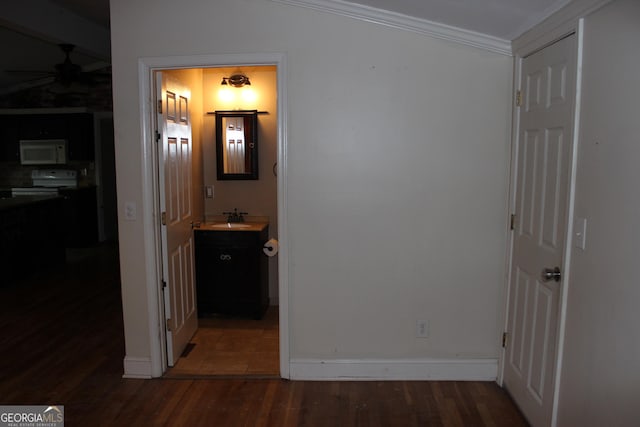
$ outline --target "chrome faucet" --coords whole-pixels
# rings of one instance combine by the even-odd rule
[[[244,215],[246,215],[249,213],[245,212],[238,212],[237,207],[236,209],[235,207],[233,212],[223,212],[223,215],[227,215],[227,222],[230,223],[244,222]]]

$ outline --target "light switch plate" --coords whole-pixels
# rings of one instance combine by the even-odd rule
[[[576,218],[574,225],[574,246],[585,251],[586,245],[587,219],[583,218]]]
[[[214,197],[214,187],[212,186],[207,186],[205,187],[206,191],[206,198],[210,198],[213,199]]]
[[[135,221],[137,216],[136,202],[125,202],[124,211],[125,220],[130,221]]]

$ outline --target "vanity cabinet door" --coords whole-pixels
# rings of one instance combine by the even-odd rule
[[[211,256],[209,261],[215,273],[213,290],[214,298],[218,301],[225,301],[234,300],[248,302],[255,301],[256,295],[254,287],[257,285],[254,280],[256,274],[257,258],[257,254],[254,248],[250,247],[229,247],[216,250],[211,250]]]
[[[262,232],[237,231],[229,232],[195,230],[196,267],[196,284],[199,315],[217,314],[247,316],[260,319],[268,305],[268,263],[266,257],[262,252],[262,247],[268,234],[266,230]]]

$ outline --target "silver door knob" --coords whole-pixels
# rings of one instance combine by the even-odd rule
[[[557,282],[559,282],[561,278],[561,272],[559,267],[556,267],[552,269],[548,268],[544,268],[541,273],[541,279],[543,282],[547,282],[553,280]]]

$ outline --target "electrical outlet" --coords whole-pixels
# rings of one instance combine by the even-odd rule
[[[418,338],[428,338],[429,334],[429,324],[427,320],[417,320],[416,322],[415,335]]]

